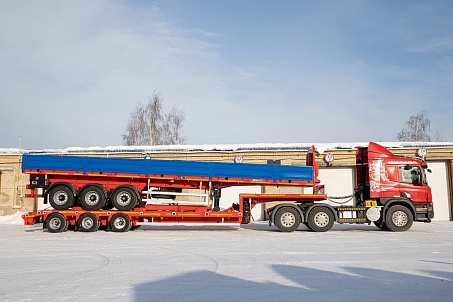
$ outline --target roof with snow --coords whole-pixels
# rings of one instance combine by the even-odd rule
[[[248,144],[202,145],[172,145],[150,146],[119,146],[97,147],[71,147],[63,149],[34,149],[0,148],[0,154],[42,153],[55,154],[65,154],[90,153],[94,154],[117,153],[171,153],[204,152],[245,152],[268,151],[305,151],[314,145],[319,153],[324,153],[325,151],[344,150],[354,150],[360,147],[364,147],[368,146],[368,142],[355,142],[351,143],[289,143],[285,144],[281,143],[275,144],[266,143]],[[453,148],[453,142],[379,142],[379,144],[389,149],[403,149],[426,148]]]

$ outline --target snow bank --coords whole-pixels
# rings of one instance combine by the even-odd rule
[[[0,224],[15,224],[15,225],[19,224],[19,225],[24,223],[23,219],[20,216],[25,213],[21,212],[17,212],[15,213],[10,215],[4,216],[0,216]]]

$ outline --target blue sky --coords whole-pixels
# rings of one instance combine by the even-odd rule
[[[185,0],[157,1],[0,1],[0,103],[0,148],[17,147],[21,136],[23,148],[33,149],[122,145],[121,139],[131,112],[138,102],[146,102],[155,90],[161,93],[167,111],[176,103],[186,116],[182,132],[189,144],[306,143],[393,141],[410,116],[425,110],[431,121],[431,133],[440,132],[446,142],[453,140],[453,1],[271,1],[267,0],[229,1]]]

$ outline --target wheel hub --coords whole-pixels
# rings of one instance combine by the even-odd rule
[[[98,193],[93,191],[89,192],[85,195],[85,202],[90,205],[95,205],[99,203],[100,197]]]
[[[329,217],[326,213],[322,212],[315,214],[314,220],[315,224],[320,227],[324,227],[328,225],[329,221]]]
[[[407,214],[402,211],[398,211],[394,213],[392,217],[392,220],[395,225],[401,227],[401,226],[405,226],[408,222]]]
[[[61,221],[59,219],[55,218],[51,219],[49,224],[51,228],[56,229],[58,229],[61,225]]]
[[[86,229],[90,229],[94,224],[93,220],[90,218],[86,218],[82,220],[82,226]]]
[[[291,227],[295,222],[295,216],[291,213],[284,213],[281,217],[281,221],[282,225],[286,226],[287,227]]]
[[[53,199],[56,204],[60,205],[64,205],[68,200],[68,196],[66,192],[60,191],[62,192],[58,192]]]
[[[129,204],[131,200],[131,196],[127,193],[123,193],[119,195],[117,199],[119,204],[123,205],[124,206],[128,205]]]
[[[126,220],[123,218],[117,218],[114,222],[114,224],[117,229],[121,229],[125,227],[126,225]]]

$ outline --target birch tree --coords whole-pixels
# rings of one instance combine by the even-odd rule
[[[405,126],[402,131],[398,133],[397,137],[398,141],[423,142],[430,142],[431,138],[428,133],[430,130],[430,119],[426,115],[426,111],[421,111],[420,113],[412,116],[406,121]]]
[[[160,94],[155,91],[146,104],[138,103],[134,111],[132,111],[125,131],[122,136],[124,146],[125,145],[167,145],[182,144],[185,142],[185,138],[180,134],[185,117],[183,112],[175,105],[174,105],[169,113],[164,113],[162,108],[163,100]]]

